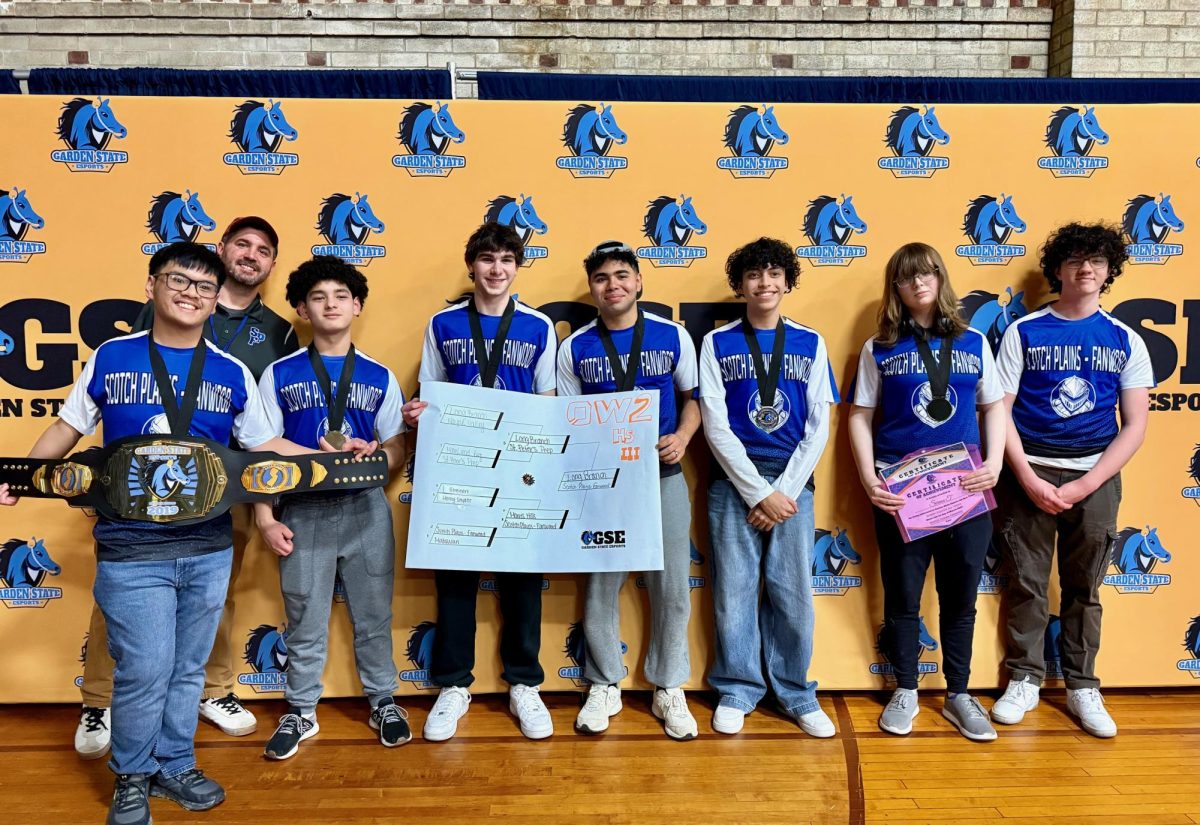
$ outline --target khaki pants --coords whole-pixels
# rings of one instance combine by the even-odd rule
[[[206,665],[204,699],[219,698],[234,692],[235,674],[234,662],[238,653],[233,637],[234,595],[244,553],[253,529],[253,516],[251,507],[243,505],[231,508],[233,526],[233,560],[223,612],[210,656]],[[81,696],[83,704],[90,707],[111,707],[114,663],[109,653],[106,625],[100,607],[94,604],[89,627]]]

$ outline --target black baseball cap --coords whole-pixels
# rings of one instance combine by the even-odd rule
[[[263,233],[271,243],[277,257],[279,249],[279,239],[277,233],[270,223],[260,216],[245,216],[233,219],[226,228],[221,238],[222,243],[227,242],[230,237],[245,229],[254,229]]]

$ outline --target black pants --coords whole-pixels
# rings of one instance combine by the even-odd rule
[[[466,571],[437,571],[435,575],[438,613],[433,653],[431,682],[443,687],[468,687],[475,681],[472,673],[475,662],[476,612],[480,573]],[[502,678],[511,685],[540,685],[544,680],[544,673],[539,661],[541,618],[542,574],[497,573],[496,577],[502,620],[500,651],[503,667]]]
[[[984,514],[954,527],[909,543],[903,541],[894,517],[873,507],[885,601],[885,625],[880,646],[891,664],[899,687],[915,690],[918,684],[918,662],[920,651],[920,604],[930,559],[935,561],[935,579],[939,605],[939,629],[943,664],[948,692],[965,692],[969,682],[978,585],[992,532],[991,515]]]

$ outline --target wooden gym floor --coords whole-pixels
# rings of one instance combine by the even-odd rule
[[[894,823],[901,825],[939,823],[1199,825],[1200,817],[1200,691],[1164,690],[1106,693],[1108,704],[1122,731],[1115,740],[1101,741],[1084,734],[1066,714],[1063,692],[1051,690],[1022,726],[1001,729],[999,741],[978,745],[961,738],[940,715],[940,697],[930,690],[910,737],[892,737],[875,726],[885,694],[821,694],[822,704],[838,723],[839,735],[831,740],[811,740],[789,720],[769,710],[749,716],[743,734],[732,738],[711,732],[712,695],[689,694],[702,736],[689,744],[669,741],[649,711],[647,692],[625,692],[625,708],[603,737],[582,737],[572,730],[577,694],[547,694],[557,733],[542,743],[523,740],[502,696],[477,696],[454,741],[425,743],[418,733],[433,699],[423,696],[406,700],[416,737],[402,749],[384,750],[366,724],[364,701],[334,700],[320,705],[321,732],[284,763],[263,760],[262,748],[284,706],[278,701],[252,703],[260,729],[249,737],[229,738],[202,721],[197,746],[200,766],[227,788],[228,801],[208,813],[190,814],[163,800],[151,801],[155,822],[230,823],[468,823],[490,818],[509,822],[632,823]],[[8,825],[31,823],[100,823],[105,816],[113,779],[102,761],[82,762],[71,749],[78,707],[58,705],[0,706],[0,820]]]

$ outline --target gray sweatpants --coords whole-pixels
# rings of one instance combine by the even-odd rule
[[[675,688],[685,683],[690,676],[688,625],[691,604],[689,582],[691,508],[687,483],[683,473],[660,479],[664,557],[664,570],[645,572],[651,610],[651,634],[644,667],[647,680],[658,687]],[[592,684],[618,685],[625,675],[620,646],[619,594],[629,574],[625,572],[592,573],[588,580],[583,626],[587,645],[584,675]]]
[[[364,691],[373,706],[382,698],[392,696],[398,688],[391,629],[395,547],[391,511],[382,487],[338,498],[284,497],[279,519],[293,531],[293,553],[280,559],[280,577],[287,622],[288,669],[285,696],[289,704],[306,714],[313,713],[323,691],[322,678],[327,656],[328,628],[336,573],[340,573],[345,586],[346,602],[353,628],[356,665]]]

